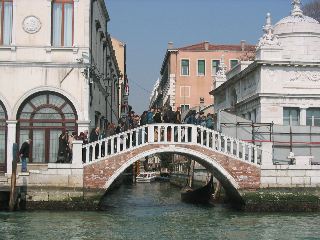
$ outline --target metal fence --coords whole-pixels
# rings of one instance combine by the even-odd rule
[[[313,156],[313,164],[320,164],[320,127],[310,126],[288,126],[278,125],[271,123],[255,123],[229,113],[221,112],[217,128],[224,134],[249,142],[259,145],[263,142],[273,142],[273,158],[275,163],[288,163],[291,161],[288,157],[290,152],[293,152],[295,156]]]

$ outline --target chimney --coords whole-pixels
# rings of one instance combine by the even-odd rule
[[[168,49],[173,49],[173,42],[168,42]]]
[[[241,46],[241,51],[245,51],[246,40],[245,42],[245,40],[241,40],[241,44],[240,42]]]
[[[208,51],[209,49],[209,41],[205,41],[204,44],[205,50]]]

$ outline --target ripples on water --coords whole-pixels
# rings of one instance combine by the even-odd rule
[[[179,190],[167,183],[125,185],[116,190],[104,199],[105,211],[95,212],[34,211],[30,212],[18,212],[12,213],[0,212],[0,239],[36,239],[46,240],[57,239],[88,239],[92,240],[101,239],[146,239],[150,240],[157,239],[193,239],[197,240],[204,239],[235,239],[239,240],[258,239],[266,240],[275,239],[320,239],[320,217],[318,213],[267,214],[238,212],[221,205],[213,207],[186,204],[181,202]]]

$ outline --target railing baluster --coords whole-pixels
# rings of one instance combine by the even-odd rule
[[[252,160],[252,146],[250,143],[248,146],[248,161],[251,162]]]
[[[242,158],[245,162],[246,145],[247,144],[243,142],[242,145],[243,150],[242,153]]]
[[[132,141],[133,143],[133,131],[131,131],[129,135],[129,148],[131,149],[133,145]],[[138,135],[136,131],[136,142],[137,140],[137,135]]]
[[[227,153],[228,141],[228,139],[225,135],[224,137],[224,153]]]
[[[212,148],[212,149],[216,150],[216,137],[214,136],[216,136],[215,132],[212,132],[211,136]]]
[[[230,154],[233,155],[234,155],[234,151],[233,153],[234,145],[233,147],[234,143],[234,139],[232,138],[230,138]]]
[[[86,148],[86,156],[85,163],[89,163],[90,161],[90,145],[87,145]]]
[[[184,142],[188,143],[186,142],[189,142],[188,138],[189,140],[189,135],[188,126],[187,126],[185,127],[184,128],[185,135]]]
[[[258,155],[257,157],[258,153],[257,146],[254,146],[254,163],[257,164],[258,164],[257,159],[258,161]]]
[[[100,140],[98,143],[98,159],[101,158],[102,147],[102,143]]]
[[[179,124],[178,129],[178,143],[181,143],[181,127]]]
[[[111,147],[110,145],[111,149],[110,148],[111,155],[114,154],[114,137],[112,137],[111,142]]]
[[[218,139],[217,138],[218,142],[218,146],[217,150],[220,151],[221,151],[222,140],[222,136],[219,132],[217,135]]]
[[[96,151],[96,144],[97,143],[93,144],[92,149],[92,161],[96,160],[95,153],[96,155],[95,151],[96,153],[95,149]]]
[[[203,131],[204,131],[202,127],[200,129],[200,144],[203,145],[204,145],[204,141],[203,136],[204,136]]]
[[[206,131],[206,146],[209,147],[209,131]]]
[[[164,133],[163,131],[164,135],[163,133],[164,141],[166,144],[168,141],[168,130],[169,132],[168,126],[165,126],[164,129]],[[173,130],[171,128],[171,134]]]
[[[240,150],[239,147],[239,142],[240,141],[236,140],[236,157],[239,158],[239,154]]]

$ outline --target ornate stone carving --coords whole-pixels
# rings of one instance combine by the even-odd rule
[[[292,5],[293,5],[293,9],[290,16],[284,18],[277,23],[276,26],[280,24],[295,23],[305,22],[306,23],[319,23],[318,21],[310,17],[303,15],[303,11],[301,9],[301,0],[293,0]]]
[[[32,34],[37,33],[41,28],[41,23],[39,19],[37,17],[33,16],[27,16],[23,21],[22,25],[25,32]]]
[[[274,30],[271,23],[271,15],[272,14],[268,13],[266,19],[266,24],[263,28],[264,33],[262,37],[260,39],[258,44],[258,48],[259,48],[266,46],[270,46],[268,47],[275,46],[280,46],[280,43],[278,39],[277,35],[274,34]]]
[[[305,72],[299,71],[294,72],[290,73],[290,81],[299,81],[301,82],[306,81],[319,82],[320,80],[320,72],[308,71],[303,71]]]

